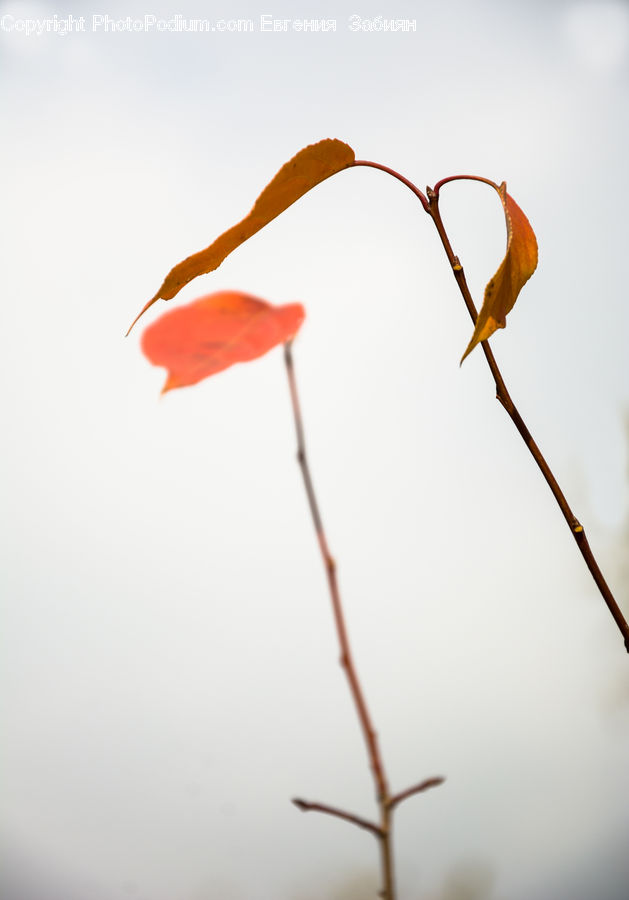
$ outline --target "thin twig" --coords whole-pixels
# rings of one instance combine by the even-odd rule
[[[423,792],[431,788],[436,787],[444,783],[445,779],[446,778],[439,776],[426,779],[420,783],[405,790],[391,797],[388,804],[390,809],[393,810],[399,803],[412,796],[418,793]]]
[[[295,797],[291,802],[302,811],[318,811],[338,817],[373,833],[378,838],[382,838],[382,831],[378,825],[355,815],[331,806],[323,804],[306,801]]]
[[[336,574],[336,564],[329,550],[315,494],[307,458],[302,416],[296,384],[292,354],[292,341],[284,343],[284,357],[288,379],[297,440],[297,457],[301,470],[314,526],[327,577],[340,650],[340,662],[345,672],[366,744],[370,767],[373,775],[381,818],[381,823],[378,832],[381,854],[383,887],[380,896],[386,900],[395,900],[391,840],[391,826],[389,804],[389,791],[376,733],[363,694],[354,664],[346,628]]]
[[[583,527],[572,511],[549,466],[533,438],[511,398],[487,340],[480,343],[496,385],[496,397],[509,415],[541,471],[557,502],[589,570],[607,606],[623,637],[625,646],[629,653],[629,626],[614,597],[600,569],[589,544]],[[442,221],[439,209],[439,189],[447,183],[458,180],[473,180],[482,182],[496,188],[494,181],[479,176],[457,175],[442,179],[433,188],[427,187],[427,197],[411,182],[393,169],[370,161],[358,160],[354,164],[382,170],[403,183],[417,196],[425,210],[432,218],[443,245],[454,275],[473,323],[477,321],[477,311],[469,290],[461,263],[453,251]]]
[[[496,397],[509,415],[542,473],[559,506],[591,574],[623,637],[626,649],[629,653],[629,627],[597,563],[588,541],[583,527],[572,511],[555,477],[512,400],[488,342],[486,339],[481,345],[496,386]],[[437,191],[428,189],[429,206],[428,212],[434,223],[443,245],[454,275],[473,323],[476,324],[477,311],[469,290],[463,269],[458,258],[454,253],[441,218],[438,202],[439,198]],[[447,179],[443,179],[437,186],[447,183]]]
[[[377,790],[377,799],[389,794],[377,740],[377,736],[370,717],[354,665],[346,629],[336,574],[336,564],[329,551],[314,490],[306,453],[302,416],[297,392],[291,348],[291,342],[284,344],[284,352],[293,409],[298,446],[297,457],[302,473],[314,526],[324,564],[326,570],[341,653],[340,662],[346,673],[362,729]]]

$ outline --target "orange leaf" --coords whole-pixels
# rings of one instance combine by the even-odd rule
[[[537,241],[533,230],[525,214],[506,191],[506,185],[504,181],[497,189],[503,204],[507,229],[507,247],[506,254],[498,270],[486,286],[482,308],[478,316],[472,338],[462,358],[461,363],[478,343],[490,337],[497,329],[505,327],[507,315],[513,307],[521,289],[537,268],[538,254]]]
[[[262,300],[239,292],[223,291],[204,296],[186,305],[168,311],[143,331],[141,346],[144,353],[151,363],[168,368],[168,376],[162,392],[193,384],[238,362],[250,361],[264,354],[278,344],[291,339],[297,332],[305,317],[305,312],[301,304],[274,306]]]
[[[335,139],[326,139],[303,149],[284,165],[257,199],[251,211],[244,219],[217,238],[209,247],[183,260],[169,272],[158,292],[145,306],[133,322],[129,331],[145,311],[160,298],[166,300],[172,299],[182,287],[198,276],[215,270],[230,253],[315,186],[332,175],[354,163],[354,152],[347,144]]]

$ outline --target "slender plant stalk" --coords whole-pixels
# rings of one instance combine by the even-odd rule
[[[512,420],[539,468],[559,506],[588,568],[605,602],[623,637],[626,649],[629,653],[629,625],[625,619],[600,569],[589,544],[583,526],[574,514],[546,460],[518,411],[506,387],[503,377],[487,340],[480,343],[494,380],[496,389],[496,397]],[[429,212],[442,242],[456,281],[474,325],[477,319],[477,311],[469,290],[463,269],[458,258],[454,253],[440,215],[438,191],[428,190]]]
[[[326,572],[340,650],[340,663],[346,675],[365,741],[380,811],[380,825],[373,824],[350,814],[322,804],[315,804],[300,800],[293,801],[302,810],[317,810],[343,818],[371,831],[377,837],[380,847],[382,878],[383,885],[380,894],[383,900],[395,900],[395,895],[391,835],[391,798],[377,738],[354,664],[346,628],[336,573],[336,564],[329,550],[314,490],[306,453],[303,424],[294,371],[291,342],[284,344],[284,353],[297,439],[297,458],[301,469],[313,523]]]
[[[583,527],[572,511],[552,471],[512,400],[488,342],[484,340],[481,344],[487,363],[494,379],[497,398],[512,420],[543,475],[558,504],[589,570],[607,606],[623,637],[626,649],[629,653],[629,627],[600,569],[589,544]],[[477,311],[467,284],[463,268],[451,245],[440,214],[439,205],[439,188],[454,180],[476,180],[497,187],[493,181],[477,176],[458,175],[443,179],[435,185],[435,189],[427,188],[427,196],[406,178],[392,169],[370,161],[358,160],[353,165],[368,166],[382,170],[401,181],[417,196],[425,210],[431,217],[439,235],[458,286],[473,323],[477,320]]]

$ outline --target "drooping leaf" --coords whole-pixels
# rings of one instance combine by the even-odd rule
[[[462,358],[461,363],[477,344],[491,336],[497,329],[505,327],[507,315],[513,307],[521,289],[537,268],[538,252],[537,241],[533,230],[526,216],[506,190],[504,181],[497,189],[504,207],[507,231],[507,247],[505,256],[498,270],[486,286],[483,303],[479,313],[472,338]]]
[[[144,353],[151,363],[167,368],[169,374],[161,393],[180,387],[191,385],[236,363],[252,360],[264,354],[278,344],[293,338],[305,318],[304,307],[299,303],[276,306],[244,293],[223,291],[204,296],[188,304],[169,310],[144,330],[141,345]]]
[[[301,150],[283,166],[259,196],[250,212],[244,219],[221,235],[207,248],[188,257],[171,269],[157,293],[145,306],[133,322],[129,331],[145,311],[160,298],[166,300],[172,299],[182,287],[198,276],[215,270],[230,253],[315,186],[332,175],[353,164],[355,156],[354,152],[347,144],[335,139],[326,139]]]

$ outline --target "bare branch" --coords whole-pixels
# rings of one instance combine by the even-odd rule
[[[295,797],[291,802],[303,811],[316,811],[325,813],[340,818],[372,833],[381,840],[383,836],[381,828],[376,824],[345,811],[323,804],[313,803]]]
[[[416,785],[405,790],[390,798],[388,805],[391,810],[401,802],[410,797],[418,793],[423,792],[431,788],[436,787],[444,783],[445,778],[440,776],[429,778]]]
[[[381,895],[385,900],[395,900],[394,876],[391,835],[391,815],[389,807],[389,790],[376,732],[369,713],[354,663],[348,636],[336,573],[336,565],[328,546],[310,472],[306,450],[303,423],[294,370],[291,341],[284,343],[284,356],[294,418],[297,441],[297,457],[301,470],[317,540],[326,573],[340,650],[340,662],[346,675],[366,745],[368,758],[374,781],[382,822],[379,827],[365,820],[319,804],[307,804],[303,801],[293,801],[302,809],[314,809],[338,816],[372,832],[379,838],[383,884]]]

